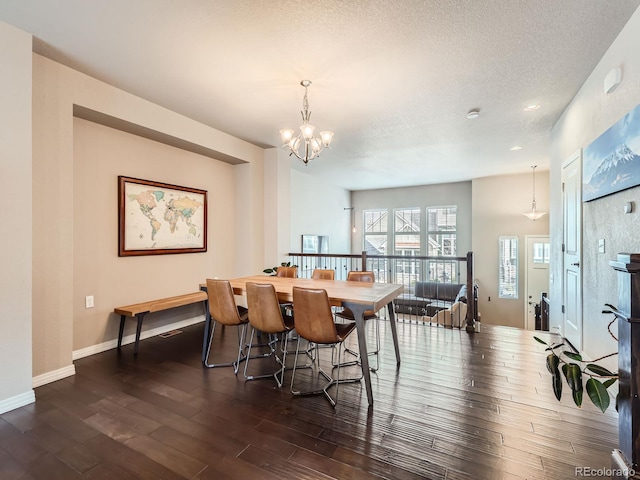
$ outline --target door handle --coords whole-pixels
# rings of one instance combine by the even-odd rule
[[[577,267],[581,266],[580,265],[580,262],[574,262],[576,263],[572,263],[571,265]]]

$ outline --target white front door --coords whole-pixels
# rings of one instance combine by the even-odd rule
[[[581,226],[581,190],[582,184],[581,173],[582,151],[578,149],[562,166],[563,206],[563,323],[563,335],[576,349],[581,350],[582,346],[582,301],[581,292],[582,282],[580,265],[581,261],[581,243],[582,239]]]
[[[543,292],[548,293],[549,281],[549,269],[550,251],[549,236],[525,236],[526,250],[525,257],[526,263],[525,290],[525,328],[529,330],[535,330],[535,305],[541,303],[541,295]]]

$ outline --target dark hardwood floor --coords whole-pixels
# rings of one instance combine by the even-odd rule
[[[184,329],[183,333],[167,338],[155,337],[141,342],[139,356],[133,357],[131,345],[75,361],[77,375],[36,389],[37,403],[0,415],[0,479],[24,479],[120,479],[388,479],[399,480],[421,478],[457,480],[576,479],[576,467],[609,468],[611,451],[617,444],[617,417],[613,408],[603,416],[589,403],[578,410],[567,396],[561,403],[555,401],[544,363],[545,349],[533,340],[532,333],[503,327],[485,327],[477,334],[411,323],[399,323],[402,363],[397,369],[388,329],[382,326],[383,346],[380,370],[372,376],[375,405],[369,410],[363,383],[341,385],[338,407],[334,411],[323,397],[291,398],[288,381],[280,391],[270,379],[245,382],[241,373],[236,378],[231,368],[203,369],[200,358],[202,324]],[[232,356],[237,332],[228,327],[214,340],[214,354]],[[355,332],[349,343],[355,346]]]

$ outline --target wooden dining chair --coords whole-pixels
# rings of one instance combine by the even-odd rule
[[[311,278],[314,279],[335,280],[335,270],[331,269],[317,269],[317,268],[313,270]]]
[[[341,354],[344,341],[355,328],[355,323],[335,323],[326,290],[297,287],[293,286],[294,325],[298,335],[296,353],[291,382],[291,391],[294,396],[323,394],[334,408],[337,404],[339,384],[348,381],[359,381],[362,377],[346,380],[340,380]],[[320,367],[320,351],[316,349],[316,354],[313,358],[315,369],[327,382],[322,388],[305,391],[297,390],[294,384],[300,348],[300,339],[307,340],[310,344],[338,346],[338,363],[336,367],[337,373],[335,379]],[[328,389],[335,384],[335,397],[330,396]]]
[[[369,320],[375,320],[375,332],[376,346],[375,350],[369,352],[369,355],[375,355],[376,359],[376,367],[370,367],[370,371],[377,371],[379,367],[380,336],[379,323],[379,318],[374,310],[366,310],[364,313],[364,318],[365,322]],[[347,275],[347,281],[373,283],[375,282],[375,276],[374,272],[368,271],[349,271]],[[335,313],[336,317],[342,318],[349,321],[356,321],[353,313],[349,308],[345,308],[341,311]],[[359,357],[359,353],[348,348],[348,353]]]
[[[236,305],[234,294],[230,282],[226,280],[206,279],[209,310],[213,324],[208,342],[208,347],[203,363],[208,368],[213,368],[227,366],[233,366],[235,375],[237,374],[240,362],[246,359],[246,355],[244,351],[244,345],[246,334],[246,328],[249,322],[248,317],[248,309],[244,307]],[[226,326],[234,326],[238,327],[238,354],[236,360],[231,362],[217,363],[209,363],[209,359],[211,348],[216,326],[219,323]]]
[[[274,286],[270,284],[263,284],[246,282],[247,301],[249,312],[249,322],[252,328],[247,354],[247,358],[244,368],[244,376],[246,380],[252,380],[264,378],[274,378],[279,389],[282,385],[285,371],[288,334],[294,327],[293,317],[287,315],[283,316],[282,311]],[[269,350],[267,357],[274,358],[280,368],[273,373],[258,375],[248,375],[248,370],[254,338],[257,331],[268,335],[268,341],[265,345]]]
[[[276,276],[279,277],[297,278],[297,266],[279,266],[276,270]]]

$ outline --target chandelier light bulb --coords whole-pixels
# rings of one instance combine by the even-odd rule
[[[280,132],[282,140],[284,144],[289,144],[293,138],[294,133],[295,133],[293,129],[281,129]]]
[[[333,132],[327,131],[322,131],[321,133],[320,131],[320,136],[322,139],[322,143],[325,148],[327,148],[330,144],[334,135]]]
[[[305,124],[300,127],[300,129],[305,140],[310,140],[314,138],[313,135],[315,127],[313,125]]]

